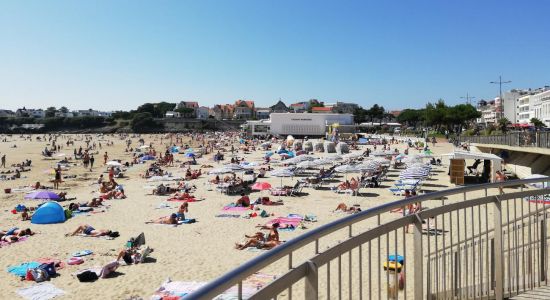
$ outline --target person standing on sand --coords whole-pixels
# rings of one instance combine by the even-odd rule
[[[1,167],[4,168],[5,168],[6,162],[6,155],[4,155],[6,154],[2,155],[1,160]]]
[[[90,167],[90,171],[92,171],[93,167],[93,166],[95,159],[93,155],[92,154],[89,160]]]
[[[106,165],[108,158],[108,154],[109,153],[105,152],[104,157],[104,164]]]
[[[58,166],[55,170],[54,185],[54,189],[58,189],[61,181],[61,168],[58,164]]]

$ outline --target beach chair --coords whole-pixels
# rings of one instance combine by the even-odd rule
[[[301,193],[304,186],[304,183],[299,181],[297,181],[295,185],[291,190],[289,194],[289,196],[296,196]]]

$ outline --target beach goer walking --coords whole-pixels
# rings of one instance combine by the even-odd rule
[[[54,189],[58,189],[61,181],[61,168],[58,164],[58,166],[55,170],[54,185]]]
[[[92,154],[89,160],[90,167],[90,171],[92,171],[95,159],[93,155]]]
[[[504,182],[506,179],[506,177],[504,173],[500,171],[496,171],[496,182]],[[499,188],[500,194],[504,194],[502,186],[499,186]]]
[[[4,153],[1,158],[1,167],[4,168],[6,167],[6,156]]]
[[[107,151],[106,151],[104,155],[104,163],[106,166],[107,161],[109,157]]]

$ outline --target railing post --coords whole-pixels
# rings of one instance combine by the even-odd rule
[[[305,278],[305,299],[308,300],[317,300],[318,298],[318,271],[317,267],[313,262],[309,261],[307,263],[307,274]]]
[[[494,267],[495,289],[495,296],[497,300],[503,299],[504,285],[504,269],[503,246],[502,242],[503,238],[502,225],[502,211],[501,202],[498,196],[495,196],[495,199],[493,207],[494,223]]]
[[[414,278],[414,299],[419,300],[423,299],[424,294],[423,293],[424,275],[423,268],[423,256],[422,233],[422,222],[420,218],[417,214],[414,223]]]
[[[545,281],[547,276],[546,275],[546,259],[547,255],[546,238],[547,234],[546,231],[546,216],[541,220],[540,225],[540,265],[539,263],[540,271],[539,270],[540,277],[540,281]],[[546,215],[546,211],[544,211],[544,215]]]

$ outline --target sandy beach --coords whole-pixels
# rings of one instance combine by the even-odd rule
[[[105,200],[106,207],[94,209],[94,213],[77,215],[63,223],[43,225],[32,224],[28,221],[21,221],[21,214],[12,214],[12,210],[19,204],[31,207],[38,205],[42,200],[24,199],[24,195],[30,191],[29,187],[38,181],[43,185],[52,186],[55,163],[64,157],[72,157],[74,148],[87,147],[82,135],[67,135],[58,137],[57,142],[64,147],[51,158],[46,159],[40,153],[49,142],[35,140],[38,135],[32,135],[30,141],[16,135],[5,137],[7,142],[0,143],[0,155],[5,154],[7,167],[30,158],[32,162],[30,171],[21,173],[21,179],[0,181],[0,209],[0,229],[5,230],[14,227],[25,228],[30,227],[36,234],[23,241],[0,248],[0,288],[3,292],[2,298],[17,299],[16,289],[34,284],[6,272],[7,267],[45,257],[54,258],[66,262],[74,252],[89,249],[94,254],[84,257],[85,262],[80,265],[66,265],[50,282],[67,293],[59,299],[128,299],[132,297],[149,299],[166,279],[182,281],[210,281],[262,252],[235,250],[235,243],[242,241],[245,234],[252,234],[257,231],[256,225],[265,223],[271,218],[223,218],[214,216],[224,213],[223,207],[240,197],[233,195],[229,196],[208,187],[207,181],[214,176],[206,174],[210,168],[202,168],[203,176],[190,182],[198,188],[193,195],[206,200],[189,203],[189,211],[185,217],[196,219],[196,223],[176,226],[144,223],[149,220],[169,215],[177,210],[180,202],[166,202],[167,196],[150,195],[153,189],[160,182],[149,182],[141,177],[150,163],[134,165],[124,172],[126,178],[116,179],[124,188],[127,199]],[[286,216],[290,214],[314,214],[318,221],[292,231],[284,231],[280,233],[281,240],[288,240],[309,230],[347,215],[333,212],[339,202],[349,205],[358,204],[364,209],[400,199],[387,189],[395,178],[390,178],[379,188],[361,189],[359,196],[341,194],[325,189],[304,188],[304,194],[298,197],[281,197],[285,205],[260,207],[274,216]],[[133,154],[125,152],[127,139],[116,136],[93,136],[93,142],[102,144],[102,149],[96,148],[95,163],[92,171],[85,169],[81,160],[70,159],[71,166],[62,175],[76,175],[63,181],[58,189],[78,199],[59,203],[65,207],[71,202],[86,202],[99,195],[96,182],[99,175],[108,169],[103,164],[103,155],[106,150],[110,160],[118,159],[124,162],[131,160]],[[154,249],[149,262],[135,265],[120,266],[115,277],[98,280],[92,283],[81,283],[72,274],[79,270],[102,265],[114,260],[129,238],[137,236],[142,231],[145,235],[147,245]],[[112,240],[80,236],[66,237],[65,234],[74,230],[81,224],[88,224],[98,229],[109,229],[120,232],[120,237]],[[143,135],[131,138],[133,147],[137,147],[139,138],[143,138],[146,145],[152,144],[156,150],[163,153],[171,141],[158,135]],[[431,190],[440,190],[450,186],[446,172],[434,173]],[[181,154],[175,154],[176,162],[173,167],[162,167],[175,176],[185,176],[185,170],[177,163],[190,160]],[[198,164],[191,167],[194,171],[202,165],[222,166],[231,157],[228,151],[225,160],[218,165],[210,154],[197,159]],[[265,152],[259,148],[254,152],[245,155],[241,150],[235,154],[251,162],[261,163]],[[452,144],[438,143],[431,149],[436,155],[452,151]],[[273,186],[280,186],[281,178],[269,177],[257,181],[268,182]],[[250,193],[250,199],[268,195],[267,191]],[[282,178],[283,185],[293,185],[296,178]],[[312,253],[296,253],[296,260],[304,258]],[[405,143],[390,146],[404,151]],[[195,147],[189,138],[184,138],[183,143]],[[74,140],[74,144],[67,147],[64,143],[69,139]],[[344,237],[335,234],[334,243]],[[3,192],[6,188],[12,188],[10,195]],[[284,270],[270,270],[276,275]],[[314,153],[318,158],[327,154]],[[345,179],[343,174],[338,176],[339,181]],[[170,208],[160,208],[163,203]],[[236,138],[233,145],[239,147]],[[367,146],[361,146],[360,151],[365,150]],[[270,196],[273,201],[279,196]],[[112,142],[113,146],[107,146],[107,142]]]

